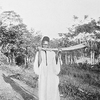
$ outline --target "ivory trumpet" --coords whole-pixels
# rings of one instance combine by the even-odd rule
[[[79,45],[69,46],[71,47],[59,48],[41,48],[42,50],[49,51],[59,51],[57,50],[66,51],[70,51],[80,49],[85,48],[87,46],[84,44],[77,44]]]

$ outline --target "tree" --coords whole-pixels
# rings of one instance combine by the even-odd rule
[[[87,23],[83,23],[82,25],[79,25],[75,27],[75,33],[82,34],[84,34],[83,39],[84,40],[90,45],[90,48],[87,49],[89,49],[88,52],[89,50],[88,54],[90,51],[91,59],[91,64],[94,64],[95,63],[95,59],[97,54],[96,53],[98,52],[99,48],[97,48],[98,43],[97,42],[98,39],[100,39],[99,35],[100,37],[100,24],[98,24],[99,20],[97,22],[95,19],[91,19],[91,21]]]
[[[25,64],[28,68],[28,64],[34,61],[34,59],[37,49],[36,51],[36,47],[40,45],[40,41],[42,37],[41,35],[37,35],[34,33],[29,32],[29,33],[24,34],[22,35],[22,39],[20,40],[23,40],[23,43],[19,45],[19,49],[22,50],[25,57]]]
[[[1,50],[3,54],[4,54],[8,57],[8,61],[11,63],[15,63],[15,61],[14,60],[18,57],[22,57],[23,60],[24,58],[25,64],[27,67],[27,64],[31,62],[35,55],[36,51],[36,46],[40,45],[40,42],[42,37],[39,33],[41,32],[39,31],[35,33],[34,30],[28,30],[27,27],[23,22],[22,18],[17,14],[13,11],[3,11],[5,12],[1,13],[0,18],[0,45],[2,46],[2,50]]]
[[[28,31],[25,24],[23,24],[23,22],[19,15],[17,14],[13,11],[6,11],[2,13],[1,12],[0,19],[0,23],[1,21],[0,28],[0,39],[2,47],[2,52],[9,58],[7,59],[11,59],[11,63],[13,63],[14,58],[14,54],[16,50],[22,42],[23,41],[21,37],[22,37],[23,34],[28,32]],[[9,49],[7,48],[10,47]],[[6,49],[8,50],[3,50]]]
[[[82,43],[86,42],[86,43],[90,45],[90,48],[88,48],[88,54],[90,51],[91,59],[92,59],[91,62],[92,60],[91,64],[94,64],[95,62],[94,63],[95,59],[93,59],[97,56],[94,56],[98,54],[96,53],[99,53],[99,48],[97,48],[98,42],[96,42],[100,40],[100,19],[98,20],[92,19],[94,18],[88,19],[88,17],[86,14],[83,19],[84,20],[79,20],[78,17],[74,16],[74,21],[76,21],[76,23],[70,27],[68,28],[68,32],[60,34],[61,37],[64,44],[68,44],[66,45],[69,46]],[[85,55],[84,54],[83,50],[82,49],[81,56]]]

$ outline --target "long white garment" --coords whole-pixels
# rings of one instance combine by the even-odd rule
[[[41,63],[39,67],[38,66],[38,52],[37,52],[34,64],[34,70],[37,75],[39,75],[39,81],[38,79],[39,84],[38,82],[39,86],[39,100],[60,100],[59,89],[58,90],[59,81],[59,77],[56,75],[59,74],[60,70],[60,65],[59,60],[57,64],[56,65],[55,57],[55,53],[52,51],[47,51],[47,67],[46,64],[46,56],[44,51],[41,51],[42,62]]]

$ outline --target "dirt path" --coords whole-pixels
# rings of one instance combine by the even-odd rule
[[[18,98],[13,100],[37,100],[37,96],[36,96],[33,94],[32,93],[34,93],[31,88],[28,87],[30,86],[28,86],[23,83],[22,83],[19,81],[15,79],[10,78],[5,71],[0,70],[0,94],[5,94],[3,96],[5,99],[6,97],[9,98],[11,97],[7,97],[8,94],[12,94],[8,96],[11,96],[12,95],[11,99],[13,96],[17,96],[15,97]],[[32,90],[32,92],[31,94],[28,90],[27,92],[28,88],[31,92]],[[26,89],[24,88],[23,87],[23,86],[27,88]],[[3,99],[0,98],[0,99],[1,100]],[[0,96],[1,97],[1,95]]]
[[[20,94],[16,93],[12,88],[10,84],[6,83],[3,77],[3,74],[7,74],[1,70],[0,71],[0,100],[4,100],[9,99],[9,100],[13,98],[13,99],[18,100],[23,100],[23,99]]]

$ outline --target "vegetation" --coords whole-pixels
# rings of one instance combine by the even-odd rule
[[[67,32],[65,33],[59,33],[59,39],[55,39],[55,38],[50,41],[50,47],[52,48],[56,48],[67,47],[83,43],[87,44],[86,48],[74,51],[64,52],[61,54],[62,62],[61,71],[59,75],[60,79],[59,89],[60,91],[61,100],[99,100],[100,98],[100,74],[99,76],[100,70],[100,63],[99,59],[100,55],[100,19],[96,20],[97,19],[90,19],[89,21],[89,16],[85,15],[83,20],[79,21],[77,16],[73,16],[76,23],[70,27],[69,27]],[[34,91],[37,95],[38,88],[37,81],[38,81],[38,77],[34,72],[32,69],[35,56],[37,50],[36,49],[40,44],[40,43],[42,36],[37,32],[35,33],[33,29],[29,30],[28,30],[26,25],[23,22],[22,18],[17,14],[13,11],[4,11],[4,12],[0,14],[0,48],[1,46],[0,53],[0,71],[4,72],[2,77],[1,75],[0,78],[3,77],[5,81],[6,82],[13,86],[17,86],[17,88],[13,88],[16,92],[16,90],[21,85],[23,85],[25,89],[30,91],[30,94]],[[21,95],[24,99],[25,100],[29,100],[33,97],[24,91]],[[6,94],[2,95],[0,90],[0,99],[3,98],[6,100],[6,97],[3,96]],[[17,81],[20,85],[16,85]],[[83,59],[87,59],[85,61],[81,60]],[[20,94],[19,90],[17,92]],[[21,99],[23,98],[19,99],[17,100],[23,100]],[[90,64],[89,62],[90,59]]]
[[[0,15],[0,20],[1,18],[0,23],[1,23],[0,26],[0,36],[1,52],[8,58],[8,62],[11,64],[16,64],[14,63],[19,61],[14,61],[19,57],[22,62],[17,63],[17,64],[21,63],[21,66],[24,62],[24,64],[27,68],[27,64],[30,62],[32,62],[32,58],[34,58],[36,50],[36,44],[37,46],[41,38],[41,35],[38,35],[36,36],[31,29],[30,32],[27,28],[27,27],[23,22],[19,15],[17,14],[13,11],[6,11],[4,12]]]

